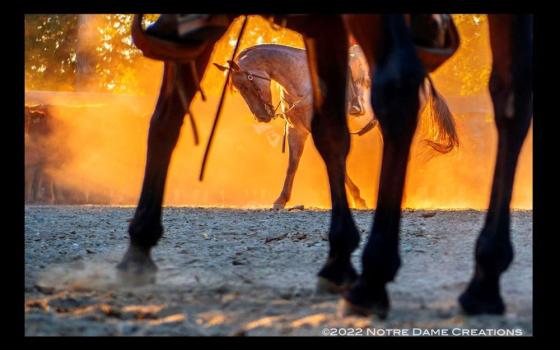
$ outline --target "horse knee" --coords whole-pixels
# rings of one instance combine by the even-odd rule
[[[505,271],[514,259],[514,251],[510,240],[499,239],[494,236],[492,236],[481,234],[476,243],[475,256],[477,264],[488,274],[497,275]]]

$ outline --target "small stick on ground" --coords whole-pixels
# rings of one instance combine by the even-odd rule
[[[273,237],[267,237],[265,240],[265,244],[274,241],[278,241],[283,239],[287,237],[288,235],[288,233],[286,233],[279,236]]]

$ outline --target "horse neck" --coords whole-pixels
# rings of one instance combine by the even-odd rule
[[[308,80],[304,78],[308,77],[305,51],[296,49],[276,46],[260,45],[249,52],[246,56],[243,68],[248,70],[255,69],[266,73],[270,78],[278,83],[286,92],[285,96],[286,100],[296,99],[309,93],[311,87]]]

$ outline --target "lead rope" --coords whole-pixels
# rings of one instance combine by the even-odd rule
[[[202,181],[204,177],[204,173],[209,153],[219,118],[220,117],[225,97],[226,88],[230,78],[231,70],[228,69],[224,85],[222,91],[220,100],[216,114],[213,123],[211,131],[206,147],[204,155],[201,166],[199,177],[199,181]],[[243,23],[238,35],[238,39],[234,48],[231,59],[233,61],[237,54],[238,49],[244,32],[248,21],[248,16],[245,16]]]

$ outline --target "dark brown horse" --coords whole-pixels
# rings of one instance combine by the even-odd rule
[[[387,315],[390,300],[385,286],[395,278],[400,265],[399,248],[399,230],[403,189],[411,142],[416,129],[419,105],[418,91],[428,72],[433,71],[456,49],[458,42],[450,16],[419,15],[300,15],[283,17],[278,20],[304,35],[313,90],[314,115],[312,125],[313,140],[326,165],[330,186],[332,209],[329,237],[330,249],[326,263],[319,272],[320,284],[330,290],[344,291],[344,310],[351,313]],[[476,267],[469,286],[459,299],[462,309],[469,314],[491,313],[500,314],[506,310],[500,294],[499,279],[514,258],[510,235],[510,204],[515,171],[519,153],[532,119],[532,15],[489,15],[491,49],[494,57],[490,82],[490,89],[498,132],[498,150],[490,203],[485,224],[476,243],[475,255]],[[161,211],[164,188],[169,163],[188,105],[198,87],[198,76],[206,68],[214,44],[233,20],[233,16],[209,16],[193,15],[185,17],[166,15],[144,32],[137,15],[133,25],[133,39],[145,55],[166,61],[159,99],[150,124],[146,169],[141,197],[129,229],[130,246],[118,267],[123,277],[152,276],[157,269],[150,256],[151,250],[163,233]],[[346,121],[345,93],[348,55],[348,35],[350,31],[362,48],[370,67],[375,67],[371,102],[383,134],[383,157],[378,197],[373,226],[362,256],[362,272],[359,276],[350,260],[351,254],[359,245],[359,234],[349,208],[345,188],[345,170],[350,138]]]

